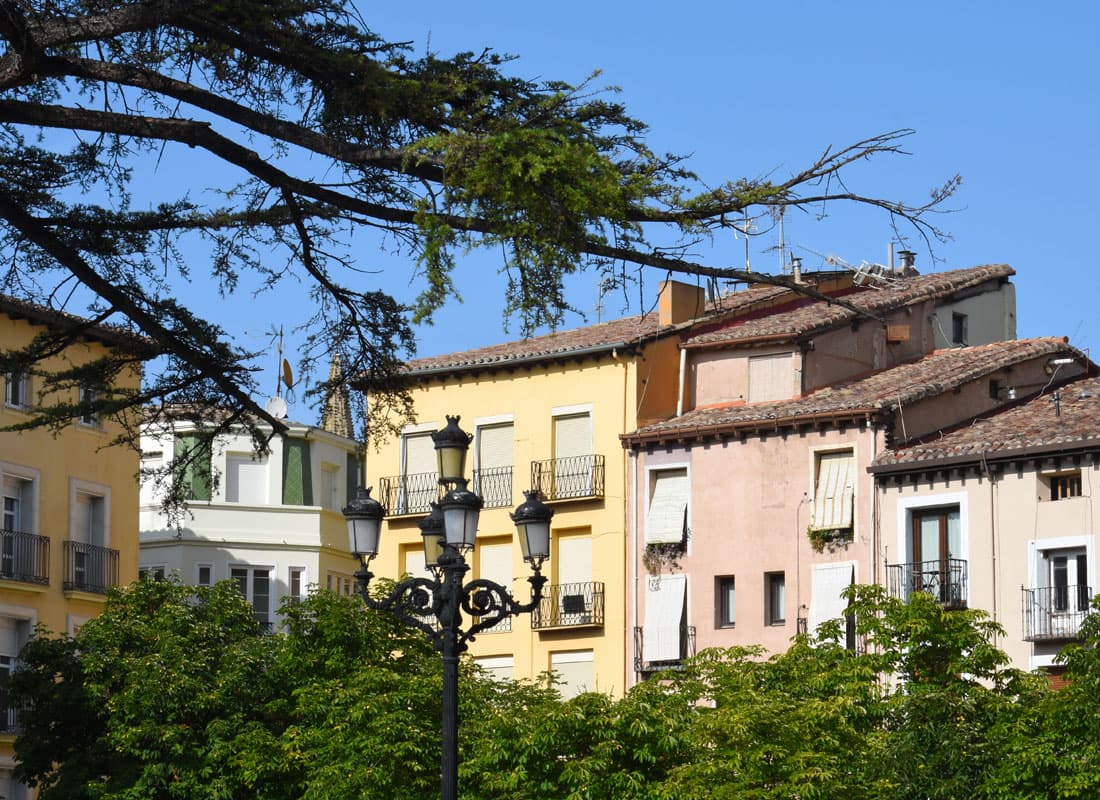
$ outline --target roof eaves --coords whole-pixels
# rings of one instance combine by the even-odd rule
[[[411,378],[429,378],[459,373],[504,370],[531,364],[572,359],[612,352],[619,350],[630,351],[634,348],[635,342],[626,340],[578,348],[533,353],[512,357],[506,357],[490,361],[449,364],[409,370],[405,374]]]

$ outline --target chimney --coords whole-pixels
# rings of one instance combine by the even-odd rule
[[[692,285],[671,280],[665,280],[660,286],[658,303],[659,323],[663,326],[685,322],[699,317],[704,314],[706,306],[706,299],[704,287]]]
[[[902,250],[897,252],[900,259],[901,272],[904,271],[915,268],[915,258],[916,254],[914,251],[906,250]]]

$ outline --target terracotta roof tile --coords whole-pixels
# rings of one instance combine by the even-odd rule
[[[692,336],[685,343],[685,347],[706,347],[765,337],[789,339],[849,322],[857,315],[845,307],[807,299],[785,309],[767,309],[757,314],[725,322],[718,327]],[[1009,265],[998,264],[899,278],[895,285],[854,287],[851,292],[838,296],[869,313],[880,314],[924,300],[941,298],[994,279],[1006,278],[1016,273]]]
[[[913,465],[944,460],[959,461],[976,460],[1025,451],[1048,449],[1052,451],[1092,446],[1100,449],[1100,378],[1088,378],[1065,385],[1058,390],[1056,404],[1053,392],[1046,392],[1017,406],[979,418],[933,439],[885,452],[876,459],[873,466]]]
[[[692,322],[660,326],[657,311],[627,317],[595,325],[572,329],[465,351],[411,360],[408,365],[408,371],[413,374],[450,370],[460,370],[506,366],[511,362],[545,358],[565,357],[594,349],[605,348],[609,350],[616,345],[637,343],[649,338],[683,329]],[[708,304],[707,316],[721,316],[736,312],[757,303],[779,297],[788,292],[788,288],[759,285],[724,296],[719,300]]]
[[[950,391],[957,387],[1008,366],[1037,357],[1065,354],[1084,359],[1084,355],[1061,338],[1045,337],[1031,339],[1006,341],[971,347],[940,350],[916,361],[890,368],[860,379],[822,389],[797,399],[696,409],[675,418],[641,428],[622,438],[629,443],[673,439],[698,432],[726,428],[749,427],[764,422],[781,422],[819,415],[832,415],[854,412],[872,413],[891,409]]]

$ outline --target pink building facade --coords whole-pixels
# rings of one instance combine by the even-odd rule
[[[982,267],[897,281],[891,288],[841,294],[875,316],[871,320],[825,302],[797,300],[705,330],[697,329],[681,338],[682,414],[622,436],[629,455],[627,526],[628,625],[633,628],[633,679],[643,679],[704,648],[759,645],[772,652],[784,650],[797,632],[814,632],[821,623],[838,618],[845,633],[843,589],[852,583],[885,583],[887,559],[904,560],[879,535],[875,486],[867,467],[884,451],[1010,402],[1007,385],[1020,392],[1037,391],[1045,378],[1042,365],[1057,355],[1085,363],[1085,357],[1060,339],[1015,340],[1014,298],[1006,267]]]

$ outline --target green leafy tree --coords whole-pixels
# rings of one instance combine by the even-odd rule
[[[110,384],[123,356],[109,356],[82,371],[50,374],[44,388],[97,383],[87,400],[45,408],[27,424],[62,424],[91,406],[101,414],[170,403],[224,424],[265,422],[278,433],[285,425],[256,403],[255,358],[211,319],[200,317],[181,298],[181,285],[194,280],[224,295],[289,287],[303,298],[304,370],[340,352],[339,386],[354,380],[379,402],[370,408],[374,430],[382,430],[388,407],[408,413],[408,397],[400,392],[400,363],[414,349],[409,317],[425,322],[454,292],[452,266],[471,247],[501,254],[507,308],[525,332],[561,322],[567,307],[562,280],[579,269],[597,269],[619,285],[645,267],[705,279],[728,278],[794,285],[792,279],[690,260],[686,255],[700,238],[740,235],[750,218],[790,208],[853,202],[913,224],[926,237],[939,234],[928,217],[956,187],[957,177],[934,190],[930,201],[915,204],[858,193],[844,177],[850,164],[899,152],[907,131],[895,131],[833,149],[786,177],[698,181],[682,158],[649,150],[645,128],[609,93],[591,85],[515,77],[507,57],[491,52],[414,56],[408,45],[384,40],[347,0],[1,0],[0,8],[0,237],[2,290],[127,328],[148,338],[162,356],[138,393],[121,394]],[[367,254],[381,248],[409,257],[421,292],[412,310],[369,286]],[[0,370],[29,366],[62,344],[55,335],[0,357]]]

